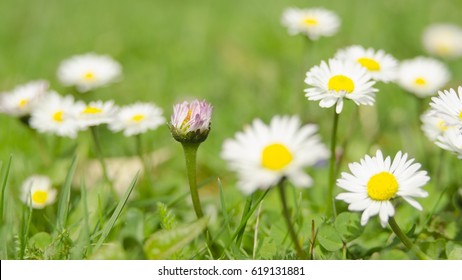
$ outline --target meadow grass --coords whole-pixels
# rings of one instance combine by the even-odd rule
[[[59,62],[73,55],[92,51],[113,56],[123,67],[123,80],[81,97],[86,100],[113,99],[120,105],[142,101],[153,102],[162,108],[169,119],[173,103],[192,98],[205,99],[214,106],[211,132],[198,151],[198,174],[199,190],[206,219],[197,220],[191,204],[181,146],[173,140],[166,125],[146,134],[140,139],[128,138],[103,128],[98,131],[105,160],[138,157],[139,139],[151,168],[141,173],[127,173],[126,185],[116,198],[98,172],[92,173],[87,167],[98,165],[98,154],[92,149],[91,134],[80,133],[76,140],[35,133],[14,118],[0,114],[1,208],[0,259],[143,259],[147,258],[206,259],[214,257],[201,232],[208,227],[222,259],[297,259],[285,224],[276,190],[257,194],[249,200],[235,188],[236,179],[219,156],[223,142],[257,117],[267,122],[273,115],[298,114],[304,122],[318,124],[323,142],[329,143],[333,113],[308,100],[303,94],[305,73],[313,66],[333,56],[337,49],[354,44],[385,50],[400,60],[422,55],[421,34],[426,26],[435,22],[450,22],[461,25],[462,2],[453,0],[367,1],[354,0],[310,1],[205,0],[199,1],[172,1],[4,0],[0,4],[0,92],[33,79],[47,79],[60,94],[70,93],[55,79]],[[405,232],[433,259],[462,258],[462,199],[460,194],[462,163],[455,156],[445,152],[426,139],[420,128],[421,106],[428,108],[429,99],[420,101],[394,84],[379,83],[376,105],[358,108],[347,103],[339,120],[338,145],[347,152],[341,156],[341,171],[347,170],[346,164],[380,148],[389,155],[402,149],[420,162],[432,179],[424,188],[430,196],[421,200],[424,210],[420,213],[408,205],[399,205],[395,218]],[[375,218],[365,227],[359,226],[359,214],[343,213],[334,222],[325,217],[328,163],[310,169],[315,184],[310,190],[295,189],[288,183],[286,194],[299,241],[309,247],[309,257],[316,259],[412,259],[417,255],[405,250],[389,229],[382,229]],[[323,7],[337,12],[342,21],[340,30],[335,36],[312,42],[301,36],[289,36],[279,22],[283,8],[290,7]],[[42,210],[29,210],[19,199],[21,182],[31,174],[47,174],[59,191],[59,202]],[[453,74],[447,89],[462,85],[462,59],[446,61]],[[348,205],[337,201],[337,213],[345,212]]]

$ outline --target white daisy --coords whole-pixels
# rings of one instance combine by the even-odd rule
[[[108,84],[117,81],[121,76],[122,69],[120,64],[107,55],[99,55],[92,53],[87,53],[89,54],[77,55],[72,57],[62,62],[59,67],[57,74],[59,81],[66,86],[75,86],[79,92],[85,92]]]
[[[228,162],[230,169],[238,173],[238,187],[244,194],[250,194],[259,189],[267,189],[275,185],[284,177],[291,181],[297,187],[309,187],[312,183],[311,177],[306,174],[303,169],[327,158],[329,153],[317,134],[317,126],[311,124],[302,126],[299,118],[295,116],[274,116],[268,126],[258,119],[254,120],[251,126],[245,127],[243,132],[238,132],[233,139],[229,139],[224,142],[221,155]]]
[[[36,81],[32,81],[23,85],[18,86],[10,92],[1,94],[0,97],[0,112],[10,115],[19,117],[29,115],[34,105],[45,95],[48,90],[49,84],[46,80],[38,80]]]
[[[450,126],[440,117],[438,115],[435,111],[430,109],[425,112],[421,117],[422,125],[421,127],[423,131],[426,136],[430,141],[434,141],[447,130]]]
[[[438,137],[436,142],[435,143],[440,147],[446,150],[450,151],[458,156],[459,159],[462,159],[462,127],[460,126],[455,126],[447,129],[443,134]]]
[[[22,184],[21,191],[21,200],[26,204],[36,209],[42,209],[46,206],[54,203],[56,199],[57,191],[52,188],[51,180],[48,177],[39,175],[32,175],[25,180]]]
[[[426,28],[424,32],[422,40],[424,48],[428,53],[445,58],[456,58],[462,56],[462,27],[452,24],[433,24]]]
[[[333,107],[336,103],[336,112],[339,113],[343,110],[343,99],[346,98],[352,100],[358,105],[373,105],[375,101],[374,97],[377,89],[373,88],[375,81],[371,80],[371,76],[367,72],[365,68],[356,63],[349,61],[343,61],[335,59],[330,59],[327,65],[323,60],[320,66],[315,66],[306,73],[305,83],[312,87],[305,89],[307,100],[320,100],[320,106],[324,108]]]
[[[77,132],[82,128],[76,116],[81,112],[82,107],[75,104],[72,96],[62,96],[55,92],[50,92],[37,104],[31,114],[31,118],[29,122],[30,126],[42,133],[52,133],[60,136],[74,138],[77,136]]]
[[[449,125],[462,126],[462,88],[460,85],[458,88],[458,94],[454,89],[439,91],[437,97],[432,97],[430,105],[437,115],[442,119]]]
[[[367,49],[363,47],[358,45],[354,45],[340,50],[336,53],[335,58],[342,60],[350,60],[358,63],[365,68],[369,72],[373,79],[377,81],[388,82],[395,80],[398,65],[398,61],[392,56],[386,53],[382,50],[375,51],[372,47]]]
[[[165,118],[162,116],[163,110],[151,103],[136,103],[128,106],[121,107],[113,119],[109,124],[109,129],[115,132],[122,131],[126,137],[143,133],[149,130],[153,130],[165,123]]]
[[[446,65],[436,59],[423,57],[418,57],[413,59],[402,61],[399,67],[397,82],[401,87],[419,97],[425,97],[435,95],[437,91],[447,84],[450,78],[450,73]]]
[[[422,210],[421,205],[413,197],[425,197],[429,194],[420,188],[430,180],[426,171],[418,171],[421,166],[419,163],[414,163],[414,159],[408,159],[408,155],[399,151],[393,160],[393,162],[389,156],[384,159],[380,150],[378,150],[373,158],[367,155],[358,164],[357,162],[349,164],[350,173],[342,172],[342,178],[337,180],[337,185],[348,192],[337,195],[336,199],[344,201],[349,204],[348,209],[352,211],[363,211],[360,224],[365,225],[371,217],[378,214],[383,228],[387,224],[388,218],[394,216],[395,210],[393,205],[390,200],[399,196],[418,210]]]
[[[108,123],[112,121],[115,115],[117,110],[117,106],[115,106],[114,101],[110,100],[105,102],[101,101],[93,101],[86,105],[82,103],[81,110],[77,116],[81,124],[85,128],[91,126],[96,126],[102,124]]]
[[[312,40],[316,40],[323,36],[332,36],[337,32],[340,26],[340,18],[332,11],[322,8],[301,9],[295,8],[288,8],[283,12],[282,19],[282,24],[288,28],[289,34],[294,35],[301,33],[307,35]]]

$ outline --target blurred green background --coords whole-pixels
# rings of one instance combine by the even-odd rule
[[[318,123],[324,143],[329,144],[332,116],[331,110],[320,109],[317,102],[308,102],[303,94],[305,73],[314,65],[333,56],[337,49],[355,44],[384,50],[400,60],[425,54],[421,42],[422,31],[431,23],[446,22],[462,25],[462,0],[397,0],[377,1],[343,0],[319,1],[198,0],[194,1],[182,0],[113,0],[109,1],[83,0],[2,0],[0,4],[0,92],[8,90],[19,84],[36,79],[49,79],[52,88],[65,95],[70,91],[56,81],[56,70],[61,61],[73,55],[91,52],[110,55],[123,65],[123,80],[84,96],[86,100],[113,99],[120,105],[141,101],[153,102],[164,109],[165,115],[169,120],[173,103],[193,98],[206,99],[214,105],[212,129],[208,139],[199,150],[200,178],[219,177],[233,181],[219,155],[223,141],[231,137],[254,118],[261,118],[267,123],[275,114],[299,114],[305,122]],[[381,147],[388,155],[400,150],[406,151],[423,163],[425,168],[433,168],[430,158],[438,153],[436,146],[425,139],[419,127],[418,116],[419,101],[393,84],[378,84],[377,104],[371,108],[361,107],[358,119],[354,103],[348,102],[340,118],[340,145],[348,138],[348,151],[343,162],[355,161],[374,148]],[[59,165],[69,160],[76,142],[69,139],[58,140],[50,135],[44,138],[49,153],[58,148],[56,163],[50,167],[43,165],[30,131],[17,120],[0,114],[0,160],[4,161],[13,154],[13,165],[10,178],[11,185],[18,186],[24,178],[33,173],[65,173]],[[284,8],[291,7],[324,7],[337,13],[343,22],[337,35],[311,42],[302,36],[290,36],[279,21]],[[170,151],[168,161],[157,168],[155,188],[161,189],[180,184],[185,187],[186,182],[181,146],[171,138],[169,129],[165,126],[142,136],[147,151],[164,148]],[[110,157],[136,155],[134,140],[103,130],[104,153]],[[452,79],[447,88],[462,85],[462,59],[446,61],[452,72]],[[321,186],[326,184],[327,167],[311,173]],[[77,142],[88,142],[89,134],[82,133]],[[94,157],[90,148],[87,156]],[[424,106],[428,108],[428,100],[424,100]]]

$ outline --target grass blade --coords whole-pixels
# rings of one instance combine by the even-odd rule
[[[129,187],[122,198],[119,202],[114,212],[109,220],[105,225],[102,231],[101,237],[99,239],[94,248],[95,252],[102,244],[107,237],[114,226],[129,197],[133,189],[136,184],[139,174],[138,172],[135,177],[133,179]]]
[[[71,187],[72,182],[75,171],[76,170],[77,160],[76,156],[74,156],[72,161],[67,175],[65,181],[61,190],[61,194],[59,200],[57,216],[57,224],[56,231],[62,232],[65,228],[67,222],[69,207]]]
[[[12,156],[10,156],[4,172],[2,172],[2,179],[3,177],[1,188],[0,210],[0,225],[3,225],[3,219],[5,196],[5,191],[8,179],[12,160]]]

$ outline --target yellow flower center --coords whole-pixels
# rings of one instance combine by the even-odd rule
[[[292,162],[293,158],[292,154],[283,144],[275,143],[269,145],[264,148],[262,154],[261,163],[263,167],[272,170],[277,171],[282,169]]]
[[[357,60],[362,66],[366,68],[370,71],[378,71],[381,69],[380,64],[376,61],[372,59],[364,57]]]
[[[462,110],[459,114],[459,118],[462,119]]]
[[[189,109],[187,115],[183,121],[180,127],[182,127],[186,125],[190,120],[192,115],[192,111],[193,110]],[[185,127],[185,129],[186,129],[190,127]]]
[[[437,125],[440,130],[442,131],[446,131],[448,128],[448,127],[445,122],[446,121],[440,120],[442,121],[439,121]],[[462,117],[462,112],[461,114],[461,119]]]
[[[81,112],[84,114],[98,114],[104,111],[99,108],[90,106],[88,106]]]
[[[83,76],[84,80],[90,81],[95,79],[95,76],[93,72],[89,71],[85,73],[84,74]]]
[[[314,26],[318,24],[318,20],[314,18],[306,17],[308,18],[304,18],[302,21],[305,25],[310,26]]]
[[[369,180],[367,184],[367,193],[371,199],[379,201],[383,201],[391,199],[395,195],[398,190],[398,183],[394,175],[388,172],[382,172],[372,176]]]
[[[329,81],[328,82],[328,89],[330,90],[334,90],[338,92],[343,91],[349,93],[353,92],[355,87],[354,84],[353,80],[343,75],[336,75],[332,77],[331,77]]]
[[[131,120],[132,119],[134,122],[141,122],[145,117],[145,116],[141,114],[139,114],[132,116]]]
[[[20,108],[24,108],[28,103],[28,100],[26,99],[22,99],[18,102],[20,103],[18,104]]]
[[[45,191],[38,190],[33,193],[31,199],[32,197],[32,201],[37,204],[45,204],[46,201],[48,196],[48,193]]]
[[[59,122],[63,122],[63,111],[58,111],[54,113],[52,118],[53,118],[54,121]]]
[[[441,42],[436,46],[436,50],[437,54],[444,56],[445,55],[451,54],[453,52],[452,49],[451,45],[446,42]]]
[[[421,86],[425,86],[427,83],[427,81],[423,78],[419,77],[415,79],[414,82],[416,85]]]

